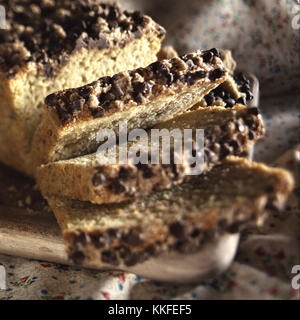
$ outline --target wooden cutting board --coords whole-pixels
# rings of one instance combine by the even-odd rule
[[[60,230],[53,214],[48,207],[46,202],[35,188],[35,184],[31,179],[27,178],[7,167],[0,165],[0,253],[61,263],[68,263]]]

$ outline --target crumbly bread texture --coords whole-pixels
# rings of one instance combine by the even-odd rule
[[[21,171],[28,173],[30,147],[35,129],[41,120],[43,102],[46,96],[53,92],[64,89],[77,87],[91,82],[103,76],[115,74],[122,71],[148,65],[156,60],[165,31],[149,17],[142,15],[136,11],[122,11],[118,5],[102,4],[95,0],[45,0],[41,1],[13,0],[6,1],[0,0],[0,4],[6,8],[6,29],[0,31],[0,161]]]
[[[183,253],[192,253],[200,250],[204,243],[226,232],[235,233],[246,228],[260,225],[264,221],[266,210],[271,206],[281,209],[293,187],[293,179],[291,174],[283,169],[271,168],[259,163],[250,163],[245,159],[229,157],[223,164],[215,167],[204,177],[196,177],[191,181],[161,192],[157,192],[133,202],[124,202],[119,204],[101,205],[94,205],[89,203],[59,198],[50,198],[49,203],[57,218],[62,231],[70,259],[78,265],[87,263],[97,266],[131,266],[163,253],[175,251]]]
[[[143,196],[155,191],[164,190],[191,178],[190,174],[192,164],[188,155],[182,155],[181,162],[174,164],[174,150],[171,148],[171,164],[151,164],[150,160],[147,164],[122,164],[100,165],[96,153],[69,160],[54,162],[40,167],[37,171],[37,182],[44,197],[57,196],[100,204],[105,203],[119,202]],[[204,171],[209,170],[217,163],[229,155],[246,156],[253,143],[263,136],[264,130],[261,116],[256,108],[247,108],[243,106],[236,106],[230,110],[219,107],[204,108],[185,113],[158,125],[153,129],[169,129],[167,130],[179,129],[183,135],[183,129],[193,129],[195,134],[196,129],[204,129],[204,162],[200,169]],[[148,141],[151,142],[151,130],[148,130]],[[147,154],[147,159],[151,158],[151,148]],[[130,142],[127,149],[131,147]]]
[[[113,129],[117,134],[119,121],[127,121],[128,130],[136,128],[149,128],[160,122],[171,118],[183,112],[200,100],[210,91],[226,80],[227,73],[216,49],[207,51],[199,51],[168,60],[157,61],[147,67],[120,73],[110,77],[105,77],[88,85],[75,89],[64,90],[50,95],[46,99],[46,107],[43,115],[43,119],[35,134],[32,146],[32,175],[39,165],[59,160],[65,160],[97,151],[97,134],[100,129]]]

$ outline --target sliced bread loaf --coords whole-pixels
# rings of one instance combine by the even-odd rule
[[[156,55],[160,49],[160,45],[165,33],[164,29],[154,22],[150,17],[143,15],[136,11],[130,11],[122,10],[118,5],[104,4],[94,0],[78,1],[68,0],[34,1],[28,0],[1,0],[0,4],[6,9],[6,29],[0,30],[0,161],[21,171],[27,172],[27,167],[30,163],[29,156],[30,148],[34,132],[40,121],[43,110],[42,106],[46,96],[53,92],[64,89],[77,87],[98,79],[102,76],[111,75],[126,70],[148,65],[156,60]]]
[[[59,160],[64,160],[91,153],[96,151],[98,145],[96,137],[100,129],[112,129],[117,133],[120,121],[127,121],[128,130],[136,128],[148,128],[183,112],[200,100],[210,91],[227,79],[227,73],[222,62],[217,53],[209,51],[199,51],[179,57],[156,62],[147,67],[117,74],[112,77],[105,77],[88,85],[75,89],[71,89],[52,94],[46,98],[46,107],[43,115],[43,119],[35,134],[32,146],[32,174],[39,165]]]
[[[249,162],[245,159],[229,157],[223,164],[215,167],[204,178],[199,176],[190,181],[161,192],[156,192],[148,196],[140,198],[133,202],[128,201],[118,204],[100,205],[94,205],[90,203],[53,197],[49,199],[49,204],[56,216],[62,231],[70,259],[77,264],[88,264],[96,267],[113,266],[131,266],[163,253],[175,251],[185,253],[198,252],[205,242],[225,232],[234,233],[246,228],[260,225],[264,219],[266,211],[270,205],[281,209],[293,187],[293,179],[290,173],[281,169],[268,167],[262,164]]]
[[[152,192],[169,188],[186,180],[191,173],[191,168],[196,162],[189,161],[193,155],[192,150],[188,155],[182,154],[182,161],[175,163],[174,149],[171,148],[171,164],[163,164],[160,157],[159,164],[152,164],[150,160],[147,164],[120,164],[120,163],[105,165],[99,163],[96,153],[68,160],[60,161],[41,166],[37,171],[37,183],[44,197],[58,196],[101,204],[105,203],[118,202],[149,194]],[[217,163],[228,155],[245,156],[255,141],[262,137],[264,132],[262,119],[256,108],[248,108],[238,105],[231,109],[227,109],[219,107],[212,107],[188,112],[156,126],[152,129],[166,129],[170,132],[174,129],[179,129],[183,136],[184,129],[193,129],[194,133],[198,129],[204,129],[204,149],[197,152],[204,152],[204,164],[199,162],[201,171],[206,171],[210,169]],[[151,146],[147,152],[147,159],[151,157]],[[150,143],[152,130],[148,130],[149,143]],[[128,143],[128,150],[132,144]]]

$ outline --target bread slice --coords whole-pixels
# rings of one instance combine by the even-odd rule
[[[183,112],[197,102],[210,91],[226,80],[227,74],[220,58],[209,51],[198,51],[176,58],[155,62],[147,67],[117,74],[112,77],[104,77],[93,83],[76,89],[67,90],[52,94],[46,98],[46,107],[42,121],[35,134],[32,147],[32,155],[33,171],[40,165],[59,160],[65,160],[97,151],[98,144],[96,140],[97,134],[100,129],[113,129],[117,134],[119,121],[127,121],[128,130],[136,128],[148,128]]]
[[[0,2],[6,9],[6,29],[0,31],[0,161],[21,171],[27,172],[27,167],[30,162],[29,157],[30,148],[34,132],[40,121],[43,110],[42,106],[46,96],[53,92],[64,89],[77,87],[91,82],[102,76],[111,75],[126,70],[148,65],[157,60],[156,55],[160,49],[161,42],[164,37],[165,31],[149,17],[142,15],[138,12],[122,10],[118,5],[102,4],[95,0],[77,1],[69,0],[29,1],[8,0]]]
[[[115,266],[133,266],[161,253],[172,252],[190,253],[199,251],[204,243],[226,232],[235,233],[248,227],[258,226],[263,222],[266,211],[270,205],[281,209],[293,187],[293,179],[291,174],[283,169],[271,168],[259,163],[250,163],[246,159],[230,157],[223,164],[213,168],[205,177],[197,176],[193,180],[162,192],[156,192],[148,196],[140,198],[133,202],[128,201],[118,204],[100,205],[54,197],[49,199],[49,205],[53,210],[61,228],[70,259],[77,264],[87,264],[102,267],[106,265]]]
[[[165,164],[161,161],[157,164],[151,164],[151,160],[146,164],[120,163],[105,165],[98,162],[96,153],[68,160],[60,161],[41,166],[37,171],[37,183],[44,197],[57,196],[100,204],[104,203],[119,202],[149,194],[154,191],[162,190],[183,182],[191,173],[192,163],[187,155],[182,155],[182,161],[175,164],[174,149],[171,149],[171,164]],[[255,141],[262,137],[264,130],[261,116],[256,108],[248,108],[236,105],[234,109],[226,109],[219,107],[200,109],[182,114],[170,120],[157,125],[154,129],[165,130],[181,129],[182,137],[184,129],[193,129],[195,135],[196,129],[204,129],[204,165],[199,161],[202,170],[207,171],[228,155],[245,156]],[[151,142],[151,130],[148,130],[148,141]],[[146,159],[151,158],[151,147],[149,147],[149,157],[147,152]],[[128,143],[128,150],[132,144]]]

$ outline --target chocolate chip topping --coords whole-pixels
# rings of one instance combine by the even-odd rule
[[[84,114],[85,119],[89,116],[97,118],[109,115],[117,110],[122,111],[134,106],[149,102],[160,95],[174,94],[174,92],[179,92],[184,87],[192,86],[199,82],[204,83],[215,82],[219,83],[223,81],[226,74],[222,60],[215,55],[207,64],[202,60],[207,52],[199,51],[168,60],[157,61],[146,68],[140,68],[132,71],[124,72],[117,74],[112,77],[104,77],[86,86],[75,89],[64,90],[55,94],[56,98],[52,97],[45,100],[48,107],[56,109],[59,118],[63,124]],[[74,106],[74,99],[81,101]],[[89,93],[85,93],[88,87]]]
[[[75,264],[80,265],[84,262],[85,258],[85,256],[81,251],[77,251],[73,253],[74,254],[70,256],[71,260],[73,260]]]
[[[208,93],[204,98],[207,106],[211,106],[213,105],[218,101],[222,101],[225,103],[225,107],[227,108],[231,108],[238,103],[238,104],[247,105],[247,101],[251,100],[253,97],[253,93],[251,92],[250,85],[250,81],[246,76],[246,75],[241,72],[234,74],[234,78],[237,84],[240,91],[240,92],[245,93],[245,95],[240,97],[241,98],[235,99],[234,97],[230,91],[224,88],[222,84],[213,90]]]
[[[102,4],[95,0],[81,0],[77,1],[69,0],[22,0],[0,0],[0,4],[6,8],[6,21],[7,29],[0,31],[0,68],[11,78],[23,67],[32,62],[37,63],[38,71],[47,77],[54,77],[59,67],[68,61],[70,55],[83,48],[96,48],[103,49],[113,47],[124,47],[126,43],[147,33],[152,33],[160,37],[164,36],[166,30],[153,22],[151,18],[136,11],[124,11],[114,4]]]
[[[103,250],[101,257],[102,257],[102,261],[109,264],[113,265],[117,265],[119,264],[116,253],[111,250],[105,250],[104,252]]]
[[[139,246],[143,244],[144,242],[144,240],[142,238],[141,229],[139,228],[135,228],[131,230],[128,233],[123,235],[122,240],[127,244],[131,246]]]

